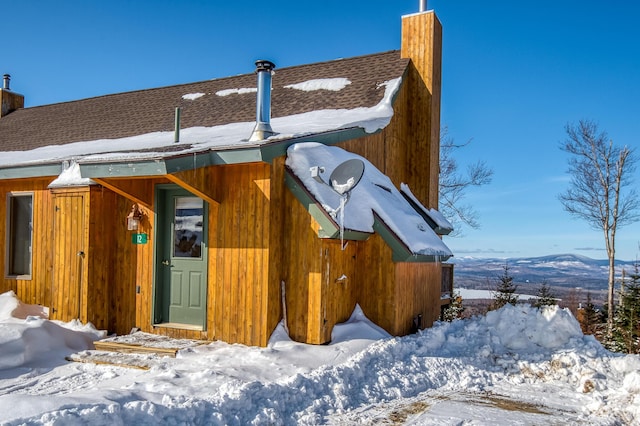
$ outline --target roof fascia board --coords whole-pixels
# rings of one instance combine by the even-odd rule
[[[440,256],[416,254],[412,253],[409,249],[378,215],[374,211],[374,221],[373,228],[376,233],[378,233],[385,242],[392,250],[392,260],[395,262],[438,262],[447,260],[451,256]]]
[[[367,133],[363,128],[356,127],[309,135],[268,143],[261,146],[217,151],[196,152],[163,159],[121,162],[80,163],[81,176],[92,178],[151,176],[162,176],[178,172],[216,165],[236,164],[258,162],[271,163],[274,158],[285,156],[288,147],[296,143],[307,142],[317,142],[329,145],[333,145],[349,140],[371,135],[382,131],[380,129],[373,133]],[[61,171],[61,165],[59,171],[54,175],[59,175]]]
[[[316,142],[328,145],[334,145],[348,140],[355,139],[379,133],[382,129],[379,129],[372,133],[367,133],[362,127],[351,127],[351,128],[335,130],[321,133],[307,135],[289,139],[283,141],[266,144],[261,147],[262,161],[269,163],[274,159],[285,155],[288,148],[293,144],[307,142]]]
[[[165,176],[167,174],[165,162],[162,160],[146,160],[137,162],[111,162],[87,164],[88,163],[80,164],[81,176],[87,178],[127,177]]]
[[[168,174],[205,167],[216,165],[236,164],[258,162],[262,161],[260,148],[253,146],[249,148],[218,151],[195,152],[165,159],[166,170]]]
[[[26,166],[0,168],[0,179],[19,179],[26,178],[49,177],[55,177],[60,175],[63,171],[63,167],[61,163],[57,163],[55,164],[45,164]]]
[[[437,235],[444,236],[449,234],[452,230],[448,228],[444,228],[439,226],[421,207],[416,204],[414,200],[402,191],[400,191],[401,194],[405,199],[411,206],[425,221],[434,231]]]

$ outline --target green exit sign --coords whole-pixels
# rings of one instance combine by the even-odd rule
[[[148,241],[148,237],[146,233],[134,233],[136,234],[132,234],[132,243],[135,244],[146,244]]]

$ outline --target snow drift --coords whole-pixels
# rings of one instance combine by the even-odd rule
[[[89,347],[98,333],[89,326],[78,330],[78,324],[61,324],[34,317],[20,319],[13,317],[0,320],[0,400],[0,422],[4,424],[332,424],[375,424],[401,418],[406,424],[546,424],[550,423],[629,424],[640,419],[640,357],[611,354],[590,336],[584,336],[570,312],[556,307],[540,310],[527,306],[508,306],[486,315],[442,324],[410,336],[393,338],[374,324],[357,307],[349,321],[335,327],[331,345],[311,346],[290,341],[282,324],[274,332],[267,348],[248,347],[217,342],[181,351],[176,359],[145,356],[154,364],[149,372],[112,366],[60,362],[61,354]],[[17,303],[14,295],[0,296],[0,313]]]

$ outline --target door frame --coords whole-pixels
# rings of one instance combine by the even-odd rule
[[[208,300],[210,288],[208,278],[209,261],[208,256],[209,226],[209,209],[208,202],[195,194],[176,184],[156,184],[154,191],[154,200],[153,259],[153,282],[151,318],[150,317],[152,327],[162,327],[164,323],[168,323],[168,318],[164,318],[167,302],[164,296],[163,268],[165,267],[162,262],[164,256],[162,251],[165,240],[159,233],[165,231],[160,227],[167,223],[164,209],[168,192],[178,190],[184,192],[184,196],[192,196],[202,199],[204,210],[203,216],[205,251],[204,249],[203,254],[205,265],[205,286],[206,284],[204,313],[201,326],[199,325],[172,323],[170,328],[177,328],[192,329],[196,328],[201,331],[207,331],[208,311]]]

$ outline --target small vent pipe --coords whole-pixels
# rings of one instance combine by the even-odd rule
[[[270,123],[271,115],[271,77],[276,65],[267,60],[256,60],[257,86],[256,119],[256,125],[249,140],[254,141],[263,140],[277,133],[272,130]]]
[[[427,0],[420,0],[419,11],[422,12],[426,11],[427,5]]]
[[[175,111],[174,134],[174,143],[178,143],[180,140],[180,130],[181,126],[180,122],[181,118],[181,108],[176,106]]]
[[[10,75],[8,74],[4,74],[3,79],[3,89],[6,90],[10,90]]]

